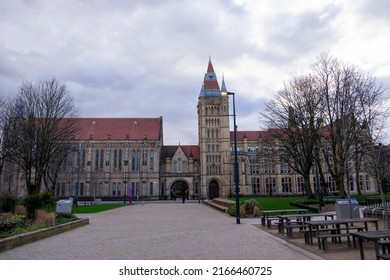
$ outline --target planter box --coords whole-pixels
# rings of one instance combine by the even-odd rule
[[[18,235],[0,239],[0,252],[28,243],[32,242],[48,237],[67,231],[73,229],[89,224],[89,219],[79,219],[79,220],[47,228],[31,232],[25,233]]]

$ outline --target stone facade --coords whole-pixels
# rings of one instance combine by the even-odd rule
[[[227,91],[224,78],[220,87],[210,59],[198,98],[197,112],[198,116],[198,145],[163,146],[163,118],[81,118],[77,120],[81,129],[74,144],[74,153],[70,154],[64,163],[57,180],[55,191],[57,197],[75,196],[82,197],[132,200],[167,199],[184,195],[190,199],[211,199],[217,197],[230,197],[235,195],[234,168],[234,135],[230,128],[232,114],[229,108],[229,95],[220,94]],[[270,139],[269,131],[237,131],[237,139],[239,186],[240,195],[304,195],[303,178],[291,170],[287,164],[282,162],[271,152],[273,148]],[[12,190],[20,198],[26,194],[23,178],[15,165],[6,162],[1,177],[0,191]],[[363,170],[358,178],[362,194],[376,193],[377,189],[371,176]],[[336,186],[330,175],[327,174],[329,193],[337,193]],[[356,193],[356,180],[352,174],[350,188],[352,193]],[[316,188],[316,173],[313,169],[312,190]]]

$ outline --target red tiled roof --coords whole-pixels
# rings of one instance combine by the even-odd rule
[[[219,90],[219,85],[217,80],[205,80],[204,83],[204,89],[215,89]]]
[[[200,159],[200,147],[197,145],[171,145],[169,146],[163,146],[161,152],[161,159],[172,158],[179,147],[181,147],[187,158],[192,157],[194,161],[199,161]]]
[[[123,140],[143,140],[145,137],[149,140],[163,140],[162,121],[162,117],[159,118],[80,118],[76,119],[77,125],[80,129],[76,137],[79,140],[87,140],[91,139],[96,140],[107,140],[110,136],[112,141]]]
[[[269,128],[268,130],[264,131],[237,131],[237,141],[243,141],[244,137],[246,137],[248,141],[257,141],[260,139],[265,140],[269,140],[273,138],[275,138],[282,137],[287,139],[288,135],[283,129],[273,128]],[[320,129],[320,136],[326,139],[330,139],[330,135],[329,126],[325,126]],[[230,140],[234,142],[234,131],[230,131]]]
[[[243,141],[244,137],[246,137],[248,141],[257,141],[260,139],[268,140],[272,136],[270,131],[268,130],[266,131],[237,131],[237,141]],[[230,131],[230,138],[232,142],[234,139],[234,131]]]

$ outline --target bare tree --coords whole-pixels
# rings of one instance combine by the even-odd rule
[[[318,140],[318,134],[321,123],[319,118],[320,114],[319,106],[320,102],[319,96],[314,87],[315,83],[310,76],[303,76],[301,77],[296,77],[284,85],[284,88],[276,93],[274,97],[266,106],[265,112],[261,115],[266,119],[269,126],[276,129],[271,129],[270,131],[275,141],[273,142],[279,146],[278,150],[281,151],[278,156],[282,162],[289,164],[292,169],[304,177],[306,194],[311,198],[313,195],[310,180],[310,175],[314,160],[314,156],[313,152]]]
[[[66,159],[67,159],[69,155],[74,153],[74,145],[70,143],[65,142],[60,145],[59,146],[56,152],[54,153],[49,162],[43,179],[46,190],[47,191],[51,193],[55,193],[56,184],[58,177],[59,173],[66,163]]]
[[[6,102],[4,98],[0,96],[0,179],[2,172],[4,163],[6,159],[7,155],[6,147],[4,145],[5,131],[6,115]],[[0,192],[2,188],[1,189],[2,180],[0,180]]]
[[[3,97],[0,97],[0,176],[1,174],[5,158],[4,141],[4,131],[6,120],[6,115],[5,113],[6,107],[5,105],[6,103]],[[0,181],[0,190],[1,188],[1,179]]]
[[[373,138],[367,134],[370,129],[364,111],[368,110],[373,111],[373,104],[368,101],[364,101],[373,89],[377,94],[378,99],[383,93],[370,76],[363,75],[355,66],[343,64],[336,59],[324,53],[313,67],[313,76],[321,96],[321,105],[324,109],[322,115],[324,126],[322,129],[322,153],[328,169],[336,184],[341,196],[346,195],[350,198],[350,190],[353,180],[351,175],[354,171],[356,176],[355,179],[359,192],[359,174],[366,149],[367,143],[372,143]],[[382,122],[377,114],[372,121],[378,122]]]
[[[322,55],[317,63],[313,66],[314,72],[313,76],[322,98],[320,103],[323,110],[322,114],[325,125],[321,134],[323,137],[321,143],[323,147],[321,150],[329,171],[331,175],[334,179],[341,195],[345,194],[344,180],[347,173],[347,157],[349,149],[352,143],[351,138],[352,133],[351,118],[354,114],[354,103],[350,83],[353,79],[353,72],[348,68],[342,68],[338,61],[326,55]]]
[[[19,90],[19,95],[14,104],[16,113],[12,120],[12,129],[11,134],[16,146],[11,158],[21,169],[24,175],[27,190],[28,194],[39,193],[41,189],[41,185],[49,170],[56,169],[53,165],[60,165],[62,161],[58,158],[64,151],[70,140],[75,136],[77,129],[75,124],[76,110],[69,92],[65,84],[59,82],[54,78],[51,79],[33,82],[23,82]]]
[[[365,146],[365,154],[369,160],[371,173],[374,177],[382,200],[382,204],[384,208],[384,214],[387,227],[390,228],[387,205],[385,201],[383,183],[388,173],[388,166],[383,166],[387,161],[386,159],[388,155],[388,147],[381,144],[389,114],[388,99],[384,94],[385,92],[381,85],[377,85],[376,80],[372,77],[368,75],[360,75],[356,81],[356,90],[358,93],[358,98],[357,102],[360,109],[358,118],[360,122],[364,124],[364,138],[366,141],[361,143],[364,148]]]
[[[363,161],[368,157],[378,160],[373,147],[378,143],[379,136],[387,117],[386,100],[383,95],[384,91],[371,76],[362,74],[355,66],[344,64],[327,54],[322,54],[313,66],[310,75],[294,78],[283,87],[266,106],[266,110],[262,115],[267,121],[270,127],[275,128],[273,135],[284,152],[279,155],[285,162],[290,162],[293,169],[304,177],[308,194],[311,195],[310,182],[311,167],[316,166],[318,172],[323,186],[327,183],[320,164],[321,160],[325,162],[326,168],[335,182],[340,194],[350,196],[350,190],[354,171],[358,189],[359,175]],[[379,186],[380,176],[376,173],[377,182]]]
[[[14,113],[14,109],[12,103],[12,102],[9,98],[5,98],[1,97],[0,100],[0,176],[1,178],[5,167],[6,171],[11,172],[12,164],[9,164],[10,155],[12,154],[16,146],[14,142],[10,136],[10,121]],[[1,184],[4,183],[0,179],[0,190],[2,190]],[[10,185],[6,191],[11,192]]]

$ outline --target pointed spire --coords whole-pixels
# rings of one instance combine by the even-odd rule
[[[212,65],[211,58],[209,58],[208,66],[207,68],[207,72],[205,75],[202,87],[200,92],[200,96],[205,96],[209,97],[211,96],[213,97],[220,96],[220,89],[215,72]]]
[[[224,79],[224,74],[222,78],[221,92],[227,92],[227,91]]]
[[[211,73],[215,72],[213,68],[212,62],[211,61],[211,57],[209,57],[208,68],[207,69],[207,73]]]

